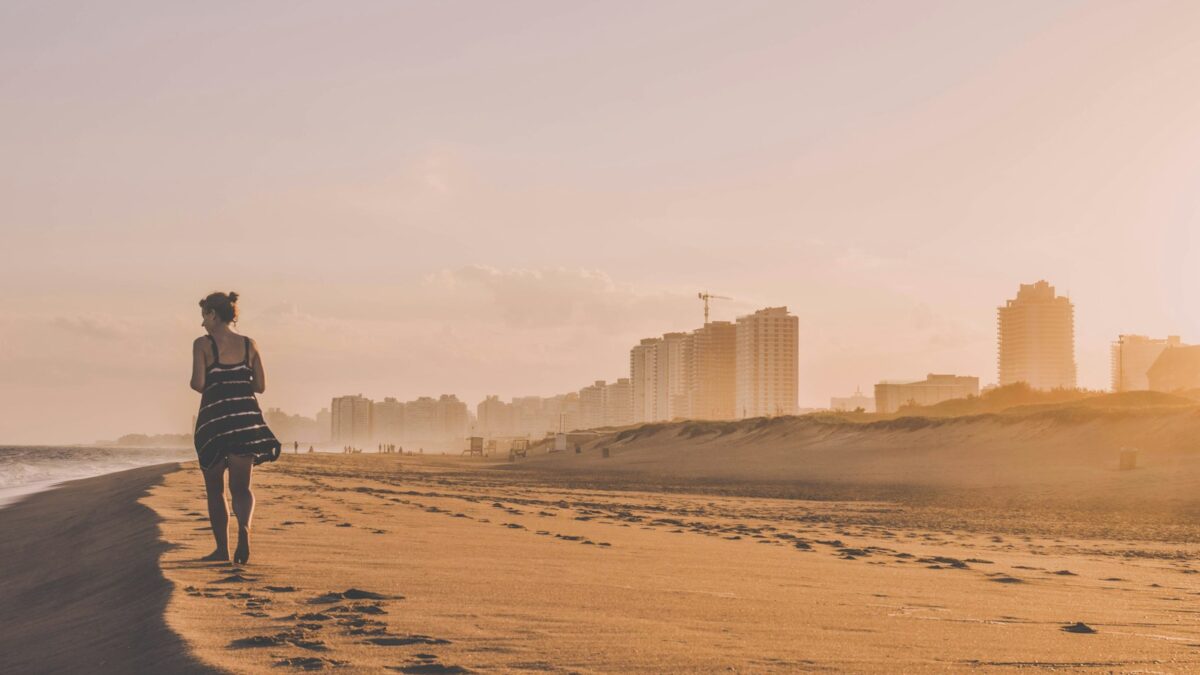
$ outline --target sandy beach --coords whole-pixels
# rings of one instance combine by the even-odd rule
[[[813,501],[574,486],[546,474],[498,469],[488,463],[389,456],[308,456],[288,457],[258,474],[259,515],[253,560],[244,569],[195,563],[210,547],[194,468],[168,474],[144,501],[161,515],[164,539],[176,545],[162,554],[163,573],[176,587],[165,617],[199,660],[238,672],[275,672],[281,667],[424,673],[477,671],[614,672],[706,671],[953,672],[1037,667],[1100,672],[1181,672],[1200,668],[1200,627],[1196,626],[1194,548],[1174,542],[1092,539],[951,529],[943,511],[881,502]]]
[[[748,474],[722,482],[702,438],[689,438],[693,464],[674,458],[668,437],[680,437],[679,427],[589,442],[581,454],[541,455],[516,464],[494,459],[387,455],[289,455],[256,470],[257,511],[252,559],[246,566],[197,562],[212,549],[200,475],[194,463],[140,469],[69,484],[0,511],[5,541],[3,595],[5,672],[66,672],[85,662],[96,672],[278,672],[325,669],[341,672],[1001,672],[1024,669],[1082,672],[1188,672],[1200,669],[1200,637],[1194,504],[1168,489],[1162,501],[1146,498],[1159,470],[1151,466],[1123,495],[1143,508],[1097,510],[1095,497],[1123,477],[1098,468],[1088,479],[1018,491],[1004,487],[1014,474],[1003,458],[990,462],[995,481],[978,480],[968,493],[940,490],[938,480],[967,485],[970,466],[949,462],[927,482],[890,480],[884,468],[863,485],[768,480]],[[782,477],[810,450],[788,426],[794,457],[775,461]],[[655,468],[664,457],[681,468],[673,478]],[[1181,491],[1189,478],[1163,455]],[[768,464],[772,446],[759,431],[760,454]],[[719,441],[735,458],[736,433]],[[1036,499],[1042,491],[1066,496],[1057,502]],[[904,447],[891,429],[891,448]],[[1108,455],[1081,459],[1105,464]]]

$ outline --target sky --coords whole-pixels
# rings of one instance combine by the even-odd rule
[[[1023,284],[1045,279],[1075,302],[1079,385],[1107,388],[1110,344],[1122,332],[1200,340],[1200,190],[1200,2],[961,1],[526,2],[73,2],[8,0],[0,15],[0,443],[76,443],[135,433],[187,433],[199,398],[187,385],[201,297],[217,289],[241,294],[239,330],[259,343],[269,382],[261,404],[311,416],[338,394],[402,398],[455,393],[473,407],[484,396],[554,395],[628,374],[628,349],[641,338],[701,325],[700,290],[732,297],[712,304],[713,320],[730,320],[762,307],[785,305],[800,318],[799,405],[816,407],[883,379],[922,378],[931,371],[996,379],[995,310]]]

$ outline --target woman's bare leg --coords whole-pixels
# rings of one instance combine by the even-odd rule
[[[229,481],[234,513],[238,521],[238,545],[234,555],[234,562],[247,562],[249,557],[249,535],[254,506],[254,496],[250,488],[253,463],[253,456],[247,456],[229,455]]]
[[[203,471],[205,482],[209,518],[216,545],[216,549],[210,554],[201,559],[208,561],[224,561],[229,559],[228,546],[228,515],[224,491],[224,482],[225,462],[222,460]]]

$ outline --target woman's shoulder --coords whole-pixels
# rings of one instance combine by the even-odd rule
[[[206,335],[195,338],[193,342],[193,348],[195,349],[207,351],[209,350],[210,340],[209,336]]]
[[[244,340],[248,348],[248,353],[253,355],[258,353],[258,346],[255,340],[248,336],[241,336]]]

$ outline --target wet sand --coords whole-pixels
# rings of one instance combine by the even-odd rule
[[[0,510],[0,673],[196,673],[215,672],[188,653],[184,641],[168,628],[163,617],[173,589],[158,567],[159,557],[169,546],[159,538],[156,513],[138,501],[165,474],[178,468],[175,464],[140,468],[71,482],[50,491],[32,495]]]
[[[981,513],[962,520],[953,503],[919,505],[892,501],[817,501],[717,494],[681,483],[659,490],[643,480],[587,485],[543,471],[515,471],[489,461],[371,455],[285,455],[280,462],[256,469],[257,514],[252,559],[247,566],[196,562],[212,548],[198,469],[191,465],[168,475],[142,501],[162,518],[162,572],[175,587],[164,617],[194,656],[215,667],[245,673],[334,668],[339,672],[796,672],[985,672],[1032,669],[1086,672],[1182,672],[1200,670],[1198,547],[1164,529],[1154,537],[1095,538],[1087,520],[1062,515],[1050,531],[998,514],[995,529]]]

